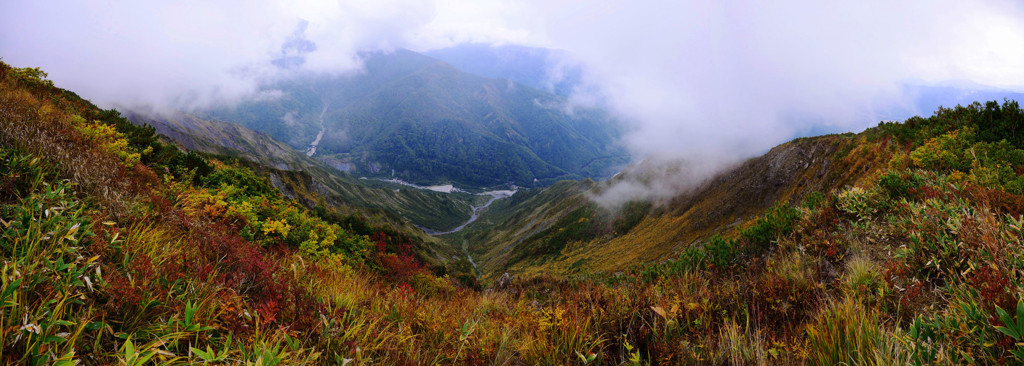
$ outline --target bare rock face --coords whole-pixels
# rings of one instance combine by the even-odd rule
[[[295,195],[289,188],[281,179],[278,174],[272,173],[270,175],[271,184],[280,191],[286,198],[291,199],[295,199]]]
[[[505,272],[496,282],[495,287],[496,289],[501,290],[508,288],[512,281],[512,279],[509,273]]]

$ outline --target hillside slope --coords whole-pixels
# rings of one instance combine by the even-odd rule
[[[489,210],[480,220],[493,226],[480,226],[466,235],[486,277],[493,277],[504,272],[561,275],[599,271],[623,270],[631,265],[674,257],[681,249],[707,241],[712,235],[729,232],[780,202],[798,204],[807,194],[826,191],[852,183],[878,167],[878,162],[853,162],[837,161],[835,154],[854,145],[853,137],[836,135],[797,140],[774,148],[766,154],[725,170],[691,187],[682,188],[674,197],[656,204],[636,201],[614,210],[603,208],[588,198],[597,195],[622,181],[634,179],[648,172],[643,166],[630,168],[614,179],[599,184],[562,182],[533,195]],[[571,235],[564,235],[566,226],[574,226],[576,231]],[[672,179],[657,175],[654,179]]]
[[[297,199],[310,207],[320,204],[328,205],[347,213],[364,215],[373,220],[400,228],[413,235],[417,235],[441,249],[444,245],[423,233],[417,226],[440,230],[447,230],[467,221],[478,198],[469,194],[456,192],[446,193],[414,189],[402,185],[374,180],[356,179],[300,152],[266,134],[254,131],[237,124],[204,120],[185,114],[151,117],[137,113],[128,113],[128,117],[134,124],[153,126],[158,133],[169,138],[176,144],[186,149],[221,156],[236,158],[251,162],[250,166],[269,177],[274,185],[291,198]],[[435,252],[432,257],[449,257]]]
[[[495,207],[484,214],[476,228],[451,239],[468,242],[483,275],[493,279],[505,272],[562,276],[597,271],[621,271],[632,265],[675,258],[683,249],[702,245],[715,235],[732,233],[751,224],[751,220],[778,203],[798,205],[810,194],[824,194],[877,177],[878,172],[887,168],[895,147],[887,140],[869,143],[869,137],[879,134],[880,127],[858,135],[848,134],[798,139],[775,148],[764,155],[727,169],[695,185],[683,188],[671,199],[661,202],[632,202],[619,209],[607,210],[590,199],[622,181],[635,180],[650,172],[642,166],[632,167],[616,178],[599,184],[588,182],[559,184]],[[674,175],[655,179],[678,179],[680,175]]]
[[[38,69],[13,68],[0,61],[0,259],[0,359],[9,364],[67,364],[222,363],[235,364],[630,364],[781,364],[785,365],[1014,364],[1024,362],[1024,179],[1024,112],[1016,102],[975,104],[896,124],[887,123],[859,134],[794,141],[714,179],[730,190],[745,190],[756,205],[763,204],[762,194],[785,200],[803,194],[799,204],[778,203],[729,230],[680,249],[673,259],[638,264],[622,271],[582,273],[565,278],[523,275],[499,280],[490,291],[480,291],[467,261],[454,266],[424,268],[412,252],[416,239],[322,207],[311,209],[287,198],[264,177],[240,162],[183,152],[158,141],[152,129],[140,127],[52,85]],[[709,226],[744,212],[745,203],[716,205],[685,194],[665,203],[627,203],[619,216],[603,217],[580,207],[581,192],[605,188],[585,180],[555,184],[551,190],[529,190],[492,213],[495,220],[530,220],[520,212],[568,212],[547,228],[526,225],[526,236],[565,249],[614,239],[668,217],[701,217],[699,207],[710,213]],[[800,181],[822,182],[823,191],[804,193]]]
[[[219,155],[234,156],[280,170],[304,170],[315,166],[311,160],[305,159],[296,150],[264,133],[258,132],[233,123],[205,121],[190,115],[181,113],[170,116],[152,116],[146,113],[127,111],[124,116],[137,125],[148,125],[154,127],[157,133],[168,138],[175,144],[187,150]]]

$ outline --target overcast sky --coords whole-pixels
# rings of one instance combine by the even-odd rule
[[[259,97],[258,83],[289,76],[273,63],[302,56],[301,70],[331,73],[351,72],[361,67],[356,52],[403,47],[423,51],[468,42],[516,44],[565,49],[586,67],[586,79],[633,130],[624,140],[638,156],[663,152],[688,155],[754,154],[809,129],[827,128],[858,131],[897,111],[912,110],[913,98],[903,87],[906,83],[980,86],[1024,92],[1024,6],[1015,1],[950,1],[942,0],[782,1],[548,0],[506,1],[453,0],[295,1],[254,0],[238,1],[61,1],[37,0],[0,2],[0,57],[10,65],[42,67],[59,86],[70,89],[104,106],[120,105],[186,109]]]

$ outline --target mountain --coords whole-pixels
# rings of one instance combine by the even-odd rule
[[[316,189],[289,197],[288,190],[316,185],[274,184],[272,177],[306,182],[301,171],[283,171],[237,158],[182,151],[150,127],[137,125],[53,85],[40,69],[12,67],[0,61],[0,258],[4,262],[0,293],[0,359],[5,364],[224,363],[265,364],[779,364],[788,365],[1019,364],[1024,362],[1024,153],[1024,111],[1016,101],[975,103],[852,133],[795,140],[709,176],[697,162],[648,162],[631,167],[609,181],[563,181],[494,202],[472,227],[444,237],[476,256],[432,264],[416,250],[430,244],[393,227],[379,226],[324,205],[307,206],[302,199],[319,196]],[[661,194],[608,196],[628,191],[621,188],[663,188]],[[473,273],[485,271],[486,292]],[[235,130],[211,123],[209,131]]]
[[[505,80],[485,78],[464,72],[446,63],[406,50],[398,50],[392,53],[366,55],[364,72],[334,77],[310,76],[270,86],[277,97],[247,102],[233,108],[207,111],[199,114],[202,118],[234,122],[268,134],[296,148],[306,149],[329,164],[357,175],[396,178],[425,185],[451,183],[474,187],[483,187],[510,184],[529,186],[549,184],[560,179],[609,176],[627,161],[626,152],[616,144],[621,128],[602,110],[576,108],[568,112],[565,98]]]
[[[270,167],[282,170],[306,170],[316,165],[313,161],[304,157],[292,147],[277,140],[264,133],[254,131],[237,124],[222,122],[206,121],[184,113],[178,113],[168,116],[137,111],[127,111],[124,116],[137,125],[154,127],[157,132],[185,150],[238,157]]]
[[[463,192],[442,193],[423,189],[413,189],[403,185],[375,180],[357,179],[306,155],[267,135],[233,123],[203,120],[191,115],[180,113],[168,116],[127,111],[126,117],[138,126],[150,126],[182,148],[214,155],[239,159],[267,176],[275,186],[290,198],[296,199],[311,207],[323,203],[349,213],[359,213],[396,227],[402,228],[409,233],[420,233],[423,240],[434,243],[439,249],[444,247],[415,227],[424,227],[439,231],[449,230],[468,220],[479,197]],[[434,256],[448,257],[432,251]]]
[[[579,64],[573,62],[571,57],[566,51],[514,45],[461,44],[452,47],[424,52],[425,55],[441,60],[467,72],[491,78],[506,79],[538,89],[549,91],[562,96],[569,96],[582,82],[582,69]]]
[[[497,203],[482,214],[476,226],[447,239],[468,245],[482,275],[493,279],[505,272],[535,275],[569,276],[598,271],[622,271],[638,263],[657,262],[676,258],[688,248],[705,245],[715,236],[735,234],[778,204],[798,206],[810,197],[876,179],[894,166],[904,166],[911,160],[922,166],[929,151],[935,145],[927,145],[908,150],[893,145],[895,140],[913,140],[920,145],[924,135],[934,138],[927,144],[940,144],[945,149],[960,149],[958,171],[965,172],[973,168],[967,160],[1001,170],[996,179],[1011,192],[1024,193],[1024,150],[1013,150],[1024,147],[1017,122],[993,122],[1014,115],[1000,110],[1018,111],[1015,101],[1002,107],[996,101],[951,109],[941,109],[930,119],[912,118],[909,123],[919,129],[933,128],[910,136],[883,137],[892,127],[905,125],[884,124],[858,135],[850,133],[798,139],[775,148],[765,154],[732,167],[724,167],[719,173],[676,189],[676,194],[659,201],[633,200],[620,207],[607,208],[597,203],[595,198],[623,183],[678,180],[689,175],[685,164],[644,164],[629,167],[613,179],[598,183],[592,181],[562,182],[542,189],[519,193],[508,200]],[[962,133],[982,145],[971,148],[966,141],[956,145],[948,141],[958,135],[938,136],[936,131],[948,130],[956,127],[966,130]],[[1000,164],[962,154],[997,154],[1010,161]],[[1007,139],[1000,148],[987,145]],[[1000,132],[983,132],[993,128]]]
[[[633,166],[607,182],[560,182],[550,187],[517,195],[490,208],[480,219],[482,223],[451,240],[472,242],[471,250],[484,276],[493,277],[505,272],[557,275],[561,276],[597,271],[622,271],[632,264],[664,260],[676,257],[681,249],[705,242],[713,235],[732,232],[779,202],[798,204],[809,194],[849,184],[870,172],[863,164],[855,165],[833,159],[836,153],[855,144],[848,135],[829,136],[797,140],[777,147],[765,154],[679,189],[676,194],[659,202],[636,199],[614,208],[602,207],[592,199],[620,184],[648,180],[666,180],[691,175],[683,163],[666,163],[674,174],[660,175],[666,166]]]

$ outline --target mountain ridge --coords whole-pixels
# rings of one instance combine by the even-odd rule
[[[606,112],[580,108],[571,115],[552,107],[566,102],[561,97],[504,80],[486,78],[463,72],[448,64],[407,50],[398,50],[390,54],[374,54],[366,57],[364,72],[333,78],[287,82],[274,86],[285,95],[277,100],[245,103],[236,108],[208,111],[200,117],[234,122],[266,132],[296,148],[304,147],[318,133],[314,121],[326,104],[325,122],[326,132],[316,151],[319,156],[352,166],[354,173],[370,176],[394,177],[420,184],[454,183],[482,187],[513,183],[520,186],[544,185],[562,179],[586,176],[605,177],[627,161],[626,151],[615,143],[620,129]],[[280,120],[291,121],[297,127],[289,128]],[[492,162],[504,167],[497,170]]]
[[[673,257],[683,248],[708,240],[714,234],[727,233],[778,202],[798,203],[808,194],[836,185],[850,184],[871,171],[870,165],[833,167],[832,154],[853,143],[847,137],[839,135],[798,139],[774,148],[763,156],[750,159],[696,182],[654,205],[640,201],[632,201],[633,209],[640,209],[641,220],[631,223],[626,232],[607,232],[591,239],[585,239],[574,248],[555,251],[552,258],[538,260],[547,256],[541,239],[564,218],[583,211],[588,213],[576,219],[603,220],[610,223],[623,219],[628,208],[619,208],[613,212],[603,209],[589,198],[614,185],[617,180],[631,179],[630,174],[644,174],[643,170],[632,173],[627,171],[607,182],[565,182],[534,193],[533,199],[542,202],[574,202],[570,204],[538,211],[527,203],[529,221],[515,219],[493,222],[493,226],[471,230],[463,240],[474,243],[474,252],[486,278],[493,278],[504,272],[558,275],[562,276],[583,271],[610,271],[623,270],[635,263],[658,261]],[[529,265],[510,260],[510,256],[544,263]],[[653,246],[645,243],[675,243],[669,246]],[[854,173],[842,175],[837,172],[847,168]],[[492,219],[486,212],[480,220],[486,222]],[[501,236],[509,232],[516,232],[510,236]],[[523,253],[532,250],[534,254]]]

